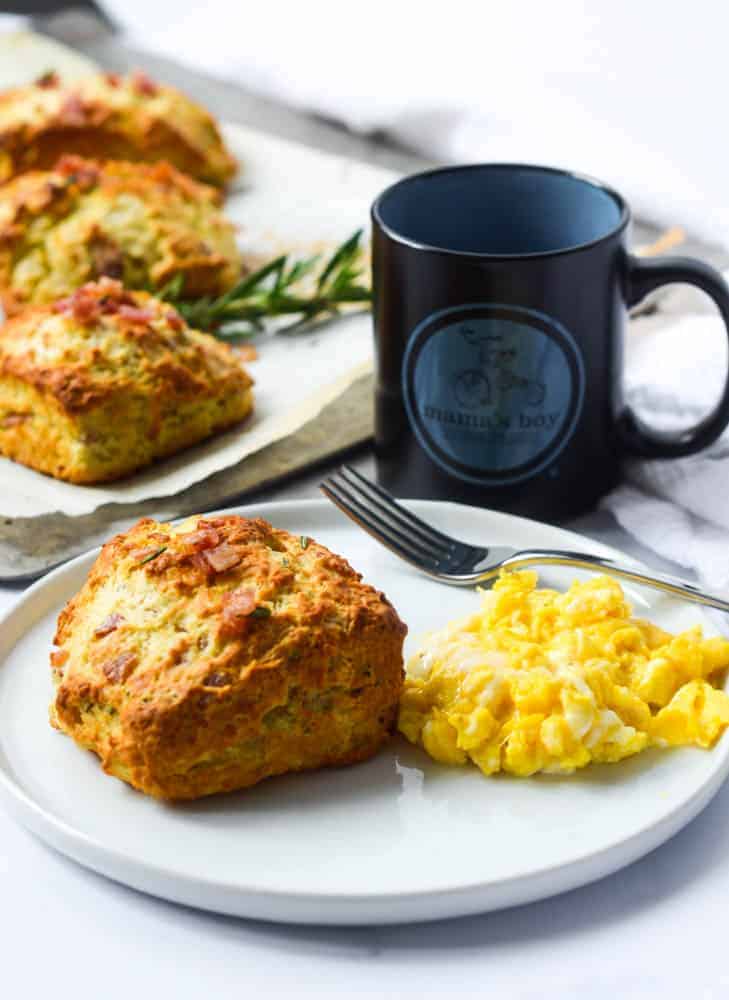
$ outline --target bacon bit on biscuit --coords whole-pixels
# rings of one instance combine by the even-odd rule
[[[219,533],[213,528],[204,527],[190,533],[180,536],[180,540],[197,551],[213,548],[217,546],[222,542]]]
[[[5,429],[20,425],[32,417],[31,413],[10,412],[5,415],[2,420],[1,425]]]
[[[135,322],[143,320],[147,322],[156,316],[153,310],[137,306],[138,300],[116,280],[103,275],[98,281],[85,284],[76,290],[73,294],[54,303],[52,307],[54,312],[69,313],[80,323],[87,324],[98,319],[101,315],[120,313]]]
[[[203,552],[194,552],[189,559],[192,565],[202,572],[207,578],[212,572],[211,566],[204,557]]]
[[[121,304],[117,311],[119,316],[134,323],[142,323],[146,324],[155,318],[155,313],[152,309],[139,307],[125,304]]]
[[[51,666],[55,669],[60,669],[67,661],[69,657],[68,651],[63,649],[59,650],[54,650],[50,655],[50,660]]]
[[[165,547],[154,545],[130,551],[130,557],[140,564],[140,565],[150,561],[160,555],[165,551]]]
[[[141,71],[136,71],[131,77],[133,86],[137,93],[149,96],[155,96],[159,91],[159,85],[145,73]]]
[[[43,73],[36,81],[37,86],[44,89],[57,87],[60,83],[60,78],[57,72],[53,70],[50,70]]]
[[[203,553],[204,557],[214,572],[219,573],[227,571],[240,563],[242,556],[241,551],[224,542],[215,548],[206,550]]]
[[[87,160],[71,154],[65,154],[59,160],[54,169],[55,173],[60,174],[66,182],[75,184],[83,191],[89,190],[98,184],[100,179],[100,171],[99,166],[96,162]]]
[[[134,305],[136,300],[128,293],[123,296],[120,296],[112,292],[113,293],[103,295],[99,301],[100,312],[105,315],[112,315],[116,313],[121,304]],[[106,276],[99,278],[100,282],[111,280]]]
[[[170,310],[165,313],[165,318],[169,327],[174,330],[179,332],[185,328],[185,323],[183,319],[176,310]]]
[[[129,652],[124,652],[112,660],[107,662],[102,665],[102,670],[108,679],[116,683],[125,681],[129,676],[138,662],[138,658],[136,654]]]
[[[167,543],[169,540],[169,536],[162,532],[156,531],[151,533],[147,536],[149,541],[158,541],[162,543]]]
[[[107,72],[103,75],[106,81],[110,86],[117,88],[121,83],[121,78],[120,74],[113,72]]]
[[[93,633],[95,637],[102,637],[107,635],[116,630],[120,624],[125,621],[124,616],[115,612],[106,617],[97,628],[95,628]]]
[[[70,127],[83,127],[86,123],[86,108],[81,98],[75,94],[71,94],[65,100],[59,111],[59,121],[62,125]]]
[[[247,630],[250,616],[256,608],[256,594],[251,588],[239,588],[223,595],[222,604],[222,630],[225,634],[234,635],[241,635]]]
[[[83,294],[83,288],[71,297],[69,303],[70,311],[75,319],[82,323],[89,323],[94,321],[98,318],[99,310],[98,300],[91,296]]]
[[[217,517],[205,519],[205,525],[217,528],[219,527],[224,528],[231,525],[235,525],[236,522],[240,521],[240,517],[237,515],[225,515]],[[203,521],[198,521],[198,527],[202,522]]]
[[[53,306],[54,311],[71,314],[79,323],[87,324],[97,319],[100,312],[98,298],[89,290],[88,286],[82,286],[71,295],[56,302]]]

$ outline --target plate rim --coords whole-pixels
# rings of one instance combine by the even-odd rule
[[[689,823],[709,802],[729,774],[729,740],[724,740],[724,746],[707,776],[682,803],[620,841],[521,874],[480,881],[383,893],[379,891],[347,893],[333,890],[301,891],[192,875],[167,864],[154,864],[105,843],[42,806],[12,775],[12,770],[0,760],[0,794],[10,814],[31,832],[84,867],[141,891],[213,911],[255,916],[250,907],[238,908],[189,900],[195,890],[273,902],[277,907],[284,903],[308,906],[370,907],[399,905],[398,912],[389,919],[386,914],[376,921],[335,916],[334,924],[393,923],[406,919],[425,920],[428,916],[403,917],[400,911],[429,899],[443,901],[450,899],[454,905],[429,919],[503,908],[513,901],[484,907],[477,903],[477,896],[511,887],[514,900],[533,901],[588,883],[620,869],[652,851]],[[40,595],[63,584],[63,578],[91,565],[102,548],[97,546],[51,570],[25,590],[0,618],[0,665],[44,612],[34,613]],[[637,567],[645,565],[619,549],[568,529],[527,518],[450,501],[407,499],[400,501],[414,509],[442,508],[463,509],[513,524],[534,525],[560,535],[566,543],[580,545],[593,552],[626,560]],[[275,519],[276,514],[330,510],[335,517],[346,517],[324,498],[306,498],[239,505],[206,514],[212,516],[236,513]],[[144,878],[172,882],[188,891],[176,896],[144,887]],[[552,877],[559,878],[560,886],[530,894],[519,890]],[[319,914],[315,920],[277,916],[263,919],[325,923],[327,914]],[[124,867],[132,868],[132,877],[115,873]],[[15,625],[7,641],[3,637],[10,625]],[[595,870],[585,876],[580,870],[589,866]],[[22,621],[23,615],[32,615],[31,624]],[[707,624],[712,625],[709,617],[698,611]]]

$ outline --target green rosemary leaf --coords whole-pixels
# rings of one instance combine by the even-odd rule
[[[359,229],[344,243],[335,252],[327,264],[319,277],[317,285],[319,292],[325,287],[327,280],[337,269],[351,260],[359,250],[359,244],[363,230]]]
[[[371,297],[372,297],[370,289],[364,286],[351,285],[347,289],[347,302],[356,302],[371,301]]]
[[[224,340],[233,342],[248,338],[265,329],[265,320],[287,316],[296,317],[292,323],[278,325],[276,332],[297,333],[318,318],[336,315],[342,306],[367,303],[371,298],[370,290],[361,281],[363,273],[362,229],[341,244],[324,264],[313,289],[309,291],[301,285],[301,280],[319,266],[320,259],[317,255],[291,263],[289,255],[281,255],[240,280],[232,289],[216,299],[205,297],[191,300],[182,298],[183,284],[175,279],[165,285],[157,294],[175,306],[190,326],[209,331]]]
[[[182,294],[184,283],[184,274],[178,273],[160,289],[155,293],[159,298],[170,301],[175,300],[180,298]]]
[[[220,310],[234,300],[243,299],[257,289],[270,275],[282,273],[287,261],[286,255],[282,255],[263,266],[258,270],[246,276],[226,293],[216,300],[216,309]]]
[[[293,265],[288,276],[288,282],[291,286],[296,283],[313,270],[320,259],[318,255],[307,259],[300,260]]]
[[[164,546],[151,553],[142,559],[140,561],[138,565],[143,565],[155,559],[164,552],[167,548],[167,546]]]

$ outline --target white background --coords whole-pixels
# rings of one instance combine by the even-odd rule
[[[591,886],[546,901],[480,917],[401,927],[338,929],[286,926],[215,916],[156,900],[96,876],[47,848],[0,811],[0,996],[14,998],[102,996],[103,1000],[161,998],[348,998],[494,997],[503,1000],[588,996],[592,1000],[627,1000],[650,997],[708,1000],[729,996],[729,963],[727,959],[727,901],[729,890],[729,784],[725,786],[708,808],[680,834],[638,863]],[[608,515],[597,513],[570,525],[663,568],[670,568],[615,528]],[[316,495],[317,476],[277,492],[276,499]],[[14,591],[0,589],[0,611],[14,599]],[[488,829],[484,829],[484,851],[489,847]],[[358,466],[371,474],[369,459]]]

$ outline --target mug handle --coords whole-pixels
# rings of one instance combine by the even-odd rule
[[[618,417],[617,425],[624,449],[631,455],[647,458],[671,458],[689,455],[708,446],[719,437],[729,423],[729,370],[721,397],[713,411],[692,428],[675,432],[667,432],[651,429],[627,406]],[[631,256],[628,262],[627,302],[629,307],[636,305],[648,294],[664,284],[687,283],[697,287],[711,297],[720,313],[729,337],[729,286],[718,271],[699,260],[679,256],[656,259],[643,259]]]

